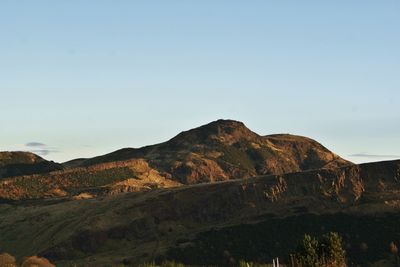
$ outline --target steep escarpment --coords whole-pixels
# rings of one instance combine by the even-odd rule
[[[38,254],[47,257],[61,266],[73,263],[89,263],[95,266],[118,263],[122,261],[136,263],[161,258],[178,259],[187,263],[222,264],[227,250],[236,259],[257,260],[257,255],[263,259],[279,255],[286,255],[299,237],[308,232],[338,231],[345,237],[352,259],[360,259],[358,248],[361,242],[373,242],[372,247],[383,247],[400,236],[399,227],[391,227],[400,222],[400,161],[392,161],[330,169],[325,169],[280,175],[273,175],[254,178],[188,186],[124,194],[88,200],[54,202],[42,200],[0,205],[0,244],[4,250],[17,256]],[[385,253],[380,249],[369,254],[370,259],[378,259]],[[383,234],[379,236],[368,232],[380,225]]]

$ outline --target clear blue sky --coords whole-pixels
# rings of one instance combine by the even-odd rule
[[[260,134],[283,133],[301,134],[316,139],[345,158],[358,162],[373,161],[400,157],[400,1],[380,1],[231,1],[208,0],[194,1],[125,1],[37,0],[33,1],[1,0],[0,5],[0,150],[43,150],[45,158],[60,161],[103,154],[124,147],[138,147],[167,140],[179,132],[221,118],[241,120],[250,128]]]

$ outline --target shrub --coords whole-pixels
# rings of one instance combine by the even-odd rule
[[[56,267],[51,262],[44,258],[41,258],[36,256],[32,256],[32,257],[25,258],[21,266],[22,267]]]
[[[7,253],[4,253],[0,254],[0,266],[5,267],[16,267],[16,259],[11,255]]]

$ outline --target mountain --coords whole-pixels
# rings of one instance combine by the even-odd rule
[[[51,161],[48,161],[32,153],[28,152],[0,152],[0,179],[3,178],[17,176],[34,174],[47,173],[52,171],[61,170],[63,169],[63,165],[55,163]]]
[[[288,261],[288,255],[305,233],[316,235],[330,231],[337,231],[343,236],[349,262],[365,266],[386,256],[389,243],[400,241],[400,160],[307,171],[288,174],[261,176],[253,178],[158,189],[147,192],[128,193],[87,200],[71,200],[67,199],[22,201],[0,205],[0,248],[20,258],[27,255],[45,256],[58,266],[106,266],[128,264],[135,266],[139,263],[156,259],[174,259],[188,264],[207,265],[225,265],[227,257],[237,260],[243,259],[251,261],[268,262],[274,257],[280,257],[282,262]]]
[[[247,128],[243,123],[231,120],[219,120],[197,128],[181,133],[167,142],[137,149],[129,148],[122,149],[109,154],[89,159],[77,159],[63,164],[64,170],[55,171],[44,175],[40,174],[22,176],[9,179],[6,183],[0,183],[0,196],[4,199],[25,199],[74,196],[79,197],[86,197],[162,188],[174,187],[184,185],[223,181],[234,179],[245,179],[259,175],[280,174],[323,168],[334,168],[353,164],[336,155],[312,139],[304,137],[285,134],[265,136],[258,135]]]
[[[334,154],[314,140],[304,137],[285,134],[279,135],[261,136],[251,131],[241,122],[230,120],[219,120],[209,124],[182,133],[164,143],[139,149],[124,149],[102,156],[81,161],[78,166],[87,166],[100,163],[116,161],[122,159],[143,158],[153,167],[167,176],[184,184],[193,184],[203,182],[221,181],[238,178],[246,178],[258,175],[286,173],[328,167],[340,167],[351,163]]]

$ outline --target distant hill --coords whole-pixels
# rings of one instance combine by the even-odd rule
[[[66,163],[65,166],[90,166],[96,164],[138,158],[146,160],[150,166],[167,176],[184,184],[193,184],[203,182],[219,181],[240,178],[246,178],[258,175],[277,174],[324,168],[333,168],[351,164],[333,153],[314,140],[304,137],[286,134],[281,134],[266,136],[261,136],[251,131],[241,122],[230,120],[219,120],[209,124],[181,133],[167,142],[160,144],[137,149],[130,148],[122,149],[106,155],[90,159],[74,161],[70,163]]]
[[[314,140],[304,137],[286,134],[265,136],[258,135],[247,128],[243,123],[230,120],[219,120],[209,124],[181,133],[167,142],[137,149],[131,148],[122,149],[106,155],[88,159],[77,159],[63,164],[64,171],[57,164],[58,171],[43,175],[37,171],[35,175],[18,177],[11,179],[6,183],[0,184],[0,196],[5,199],[26,199],[33,198],[75,196],[82,194],[94,196],[106,194],[146,190],[163,187],[174,187],[182,185],[224,181],[234,179],[244,179],[260,175],[281,174],[321,168],[334,168],[353,164],[336,155]],[[21,172],[20,174],[30,174]]]
[[[62,170],[63,166],[60,164],[45,160],[37,155],[29,152],[0,152],[0,178],[4,178],[9,177],[25,175],[46,173],[58,170]]]

